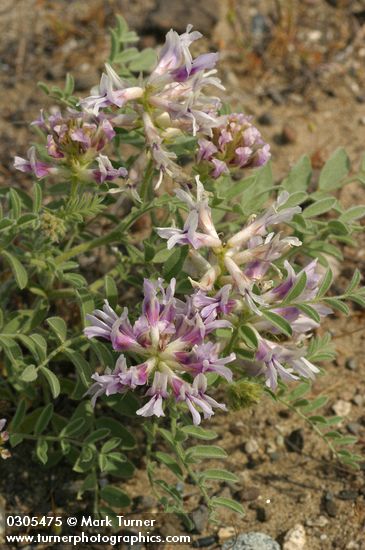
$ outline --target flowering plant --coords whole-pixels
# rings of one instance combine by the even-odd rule
[[[232,113],[220,101],[225,89],[216,75],[217,53],[206,53],[194,58],[190,47],[201,35],[189,26],[181,36],[171,29],[161,50],[138,50],[128,45],[137,39],[121,17],[113,33],[111,56],[99,83],[85,99],[74,98],[72,77],[68,76],[65,89],[41,87],[64,107],[32,122],[43,143],[30,147],[26,158],[16,156],[14,168],[35,177],[32,194],[13,187],[0,191],[6,206],[1,223],[1,258],[4,263],[2,306],[4,313],[0,343],[6,362],[1,380],[10,430],[0,436],[2,458],[10,456],[3,443],[15,447],[27,439],[36,441],[35,455],[40,462],[54,465],[65,458],[84,479],[79,495],[93,490],[96,510],[113,514],[109,507],[129,506],[129,496],[113,485],[113,478],[132,476],[135,465],[125,452],[136,447],[136,439],[125,426],[125,417],[147,435],[143,444],[150,481],[164,509],[184,514],[183,493],[171,482],[158,478],[156,464],[166,467],[184,484],[188,476],[197,485],[212,512],[221,505],[242,513],[241,503],[209,494],[209,482],[216,480],[235,482],[237,476],[223,469],[204,469],[196,464],[206,459],[224,459],[226,452],[216,445],[189,445],[189,437],[206,441],[217,437],[208,425],[198,426],[217,412],[250,406],[270,397],[296,410],[325,439],[338,459],[355,467],[359,457],[344,447],[355,440],[329,428],[341,419],[306,414],[325,404],[326,398],[300,399],[309,389],[309,382],[322,372],[321,362],[333,358],[329,334],[319,330],[323,319],[337,310],[349,314],[348,300],[364,305],[365,295],[358,270],[341,296],[327,295],[333,279],[329,258],[341,258],[340,244],[354,245],[365,209],[362,205],[345,210],[336,197],[336,190],[354,179],[364,180],[365,164],[360,173],[350,176],[347,154],[339,148],[328,161],[314,183],[309,159],[304,155],[284,180],[274,185],[271,169],[270,148],[250,118],[241,113]],[[100,486],[100,474],[108,477],[109,484]]]

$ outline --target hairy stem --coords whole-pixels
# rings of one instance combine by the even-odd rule
[[[91,250],[98,247],[115,242],[119,242],[122,234],[126,231],[142,216],[147,212],[155,207],[155,203],[151,203],[136,212],[132,211],[123,222],[120,222],[115,229],[111,231],[111,232],[86,242],[84,242],[70,249],[65,251],[55,258],[55,263],[59,265],[73,257]]]

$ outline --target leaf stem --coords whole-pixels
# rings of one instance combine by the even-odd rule
[[[177,457],[181,465],[185,470],[187,474],[192,480],[199,489],[204,500],[210,511],[212,508],[211,501],[208,493],[201,479],[194,471],[189,463],[187,459],[185,450],[182,445],[177,439],[177,434],[178,422],[177,424],[178,416],[178,412],[176,406],[174,405],[174,409],[171,416],[171,430],[172,436],[174,443],[174,449]]]
[[[341,461],[336,449],[328,438],[326,438],[317,425],[314,423],[298,408],[277,396],[276,395],[276,400],[294,412],[312,428],[322,440],[326,443],[330,450],[337,459]]]
[[[66,340],[51,352],[36,368],[39,369],[46,366],[54,357],[69,347],[73,344],[77,342],[85,339],[84,335],[80,335],[82,336],[77,336],[77,337]]]
[[[59,265],[75,256],[104,245],[119,241],[122,233],[123,233],[128,229],[144,214],[155,207],[155,203],[153,202],[136,212],[133,210],[126,219],[118,224],[116,228],[109,233],[86,242],[84,242],[70,249],[65,251],[57,257],[55,259],[56,265]]]

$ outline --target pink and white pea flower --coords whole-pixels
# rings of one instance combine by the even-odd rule
[[[38,160],[36,154],[36,150],[34,146],[31,146],[28,151],[28,160],[18,156],[14,156],[14,166],[16,169],[25,173],[31,173],[40,179],[52,174],[56,174],[58,171],[58,169],[45,162]]]

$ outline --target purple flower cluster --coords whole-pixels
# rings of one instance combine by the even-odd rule
[[[106,302],[102,310],[97,310],[87,317],[91,324],[83,330],[88,338],[100,337],[110,341],[114,350],[122,352],[113,371],[108,370],[101,374],[94,374],[92,378],[95,382],[89,391],[93,396],[93,404],[101,394],[111,395],[141,386],[147,388],[144,395],[150,399],[136,414],[143,416],[164,416],[164,403],[169,399],[185,403],[192,415],[195,424],[199,424],[203,413],[204,419],[214,414],[213,408],[225,409],[225,405],[220,404],[207,394],[207,373],[216,373],[231,382],[232,378],[231,370],[225,365],[236,359],[233,353],[226,357],[220,357],[219,345],[208,338],[218,329],[230,327],[230,322],[222,317],[234,309],[235,302],[228,299],[229,289],[224,287],[216,296],[206,297],[199,292],[183,301],[175,298],[175,279],[165,288],[161,278],[156,283],[146,279],[144,283],[144,297],[141,314],[135,322],[131,324],[126,307],[120,316]],[[140,362],[127,366],[126,354],[130,354],[134,357],[138,357]]]
[[[4,430],[4,428],[6,424],[6,419],[0,419],[0,454],[1,458],[5,460],[6,459],[11,457],[11,453],[7,449],[3,448],[3,444],[9,440],[9,436],[8,432]]]
[[[277,385],[278,376],[285,381],[291,381],[298,380],[300,376],[307,378],[313,379],[318,372],[319,374],[319,369],[305,358],[306,349],[290,344],[283,345],[264,338],[260,338],[258,349],[256,354],[255,361],[251,363],[247,363],[247,371],[255,376],[263,375],[267,382],[268,387],[275,389]]]
[[[203,95],[202,88],[209,85],[223,89],[219,79],[212,76],[215,72],[214,68],[218,58],[218,53],[210,53],[201,55],[193,59],[189,49],[191,44],[202,36],[198,31],[191,32],[192,25],[188,25],[186,32],[180,35],[171,29],[167,34],[165,43],[161,50],[156,66],[147,79],[138,86],[131,86],[128,81],[118,76],[108,63],[99,85],[91,96],[81,101],[81,106],[87,111],[97,115],[102,108],[109,107],[123,108],[127,103],[134,108],[136,104],[141,104],[142,100],[147,102],[160,113],[167,113],[172,121],[177,121],[177,125],[195,133],[201,129],[206,133],[216,125],[216,114],[220,104],[220,99]]]
[[[217,178],[223,174],[229,174],[233,168],[259,167],[267,163],[271,156],[270,151],[270,146],[264,142],[258,129],[250,122],[251,118],[246,116],[241,113],[235,113],[222,116],[217,119],[218,124],[213,130],[213,134],[210,139],[202,138],[198,141],[199,147],[197,158],[198,162],[208,162],[211,167],[211,174],[213,178]]]
[[[144,129],[146,142],[150,155],[160,173],[159,185],[164,174],[183,179],[181,170],[175,161],[176,154],[168,150],[167,146],[172,135],[197,134],[212,136],[212,131],[219,123],[218,111],[221,103],[218,97],[205,94],[204,90],[207,86],[224,89],[219,79],[215,76],[218,53],[206,53],[193,58],[190,51],[191,44],[202,37],[201,33],[192,30],[192,26],[188,25],[186,32],[180,35],[172,29],[167,33],[165,42],[159,54],[156,66],[148,77],[138,86],[132,85],[126,80],[118,76],[111,66],[107,65],[99,85],[91,96],[81,101],[82,108],[98,116],[100,110],[108,107],[121,109],[127,105],[129,109],[134,109],[137,114],[135,121],[136,125],[141,121]],[[144,108],[148,103],[148,109]]]
[[[188,25],[186,32],[181,35],[172,30],[167,33],[165,44],[160,53],[157,65],[147,80],[148,98],[152,106],[163,112],[168,114],[172,122],[172,126],[176,126],[194,135],[198,132],[211,135],[211,129],[217,125],[217,112],[221,104],[220,100],[216,97],[205,95],[202,89],[209,85],[220,89],[224,89],[219,79],[212,75],[216,74],[215,66],[218,60],[218,53],[208,53],[200,55],[193,59],[189,49],[193,42],[202,37],[201,33],[195,31],[191,32],[192,25]]]
[[[273,227],[288,222],[301,210],[299,206],[285,207],[289,194],[283,191],[272,206],[260,216],[252,216],[240,231],[226,239],[218,233],[214,225],[208,198],[200,179],[196,176],[196,199],[187,191],[179,189],[175,191],[178,198],[187,206],[189,211],[182,229],[175,227],[157,228],[158,235],[167,240],[167,247],[171,248],[177,245],[189,245],[190,251],[184,269],[193,276],[200,276],[199,280],[189,279],[198,291],[193,298],[194,303],[203,307],[202,311],[209,311],[214,308],[218,295],[224,302],[220,309],[230,314],[230,304],[236,304],[231,308],[241,312],[242,323],[249,322],[251,327],[256,333],[259,344],[255,359],[249,370],[265,376],[267,385],[275,389],[278,375],[284,379],[297,379],[294,373],[310,378],[319,370],[305,358],[306,349],[303,345],[303,336],[320,325],[294,304],[282,305],[285,299],[300,277],[305,276],[305,285],[300,295],[296,297],[297,302],[309,302],[315,313],[322,317],[331,313],[331,309],[315,301],[322,278],[317,268],[317,261],[313,261],[297,274],[288,261],[284,260],[284,267],[287,274],[284,280],[282,271],[278,268],[276,262],[286,255],[293,246],[300,246],[301,242],[295,237],[273,232]],[[276,339],[284,334],[277,325],[264,315],[265,310],[278,315],[289,323],[293,334],[292,341],[279,344]],[[273,275],[280,279],[277,285],[272,279]],[[216,289],[221,289],[212,299],[211,295]]]
[[[186,31],[180,35],[172,29],[167,33],[165,43],[159,53],[156,66],[146,78],[139,78],[138,83],[119,76],[110,65],[106,64],[99,85],[93,88],[90,95],[79,102],[80,111],[69,110],[65,116],[58,113],[45,119],[43,115],[34,123],[44,130],[47,136],[47,152],[50,159],[38,160],[34,148],[29,150],[27,159],[15,156],[15,167],[24,172],[31,173],[40,178],[66,171],[79,179],[93,179],[99,183],[127,176],[125,168],[114,168],[110,160],[101,151],[115,136],[115,128],[144,130],[145,151],[159,173],[156,189],[166,174],[179,182],[185,182],[189,179],[177,162],[177,154],[168,148],[176,137],[197,136],[199,140],[198,164],[208,161],[214,179],[234,167],[261,166],[270,158],[269,145],[265,144],[259,132],[243,114],[220,116],[219,111],[221,104],[220,98],[210,94],[212,89],[224,90],[215,68],[219,55],[215,53],[205,53],[193,58],[189,47],[202,36],[200,32],[192,30],[192,25],[188,25]]]
[[[289,196],[285,191],[279,196],[275,204],[259,217],[252,217],[244,228],[225,242],[218,234],[213,222],[211,210],[208,203],[208,197],[198,176],[196,177],[197,193],[195,200],[189,192],[179,189],[174,192],[190,210],[182,230],[176,227],[164,228],[157,228],[158,235],[167,240],[168,249],[178,245],[189,244],[193,250],[190,259],[193,264],[205,266],[205,273],[199,282],[193,282],[193,285],[206,291],[211,290],[219,277],[223,277],[224,281],[235,285],[244,297],[251,296],[254,283],[262,279],[273,263],[293,246],[298,246],[302,243],[295,237],[281,237],[280,233],[276,234],[269,232],[269,228],[280,223],[290,221],[295,213],[300,212],[300,207],[283,208]],[[212,250],[209,261],[195,251],[204,247]]]
[[[127,176],[126,168],[114,168],[109,158],[101,152],[114,137],[115,133],[112,122],[105,116],[94,117],[84,112],[69,110],[64,116],[59,112],[45,118],[42,111],[39,119],[32,123],[45,132],[46,136],[46,148],[49,160],[45,162],[37,159],[35,147],[30,148],[28,152],[28,159],[15,156],[14,165],[20,171],[33,174],[39,179],[52,174],[61,173],[75,175],[81,180],[90,179],[100,183]]]

